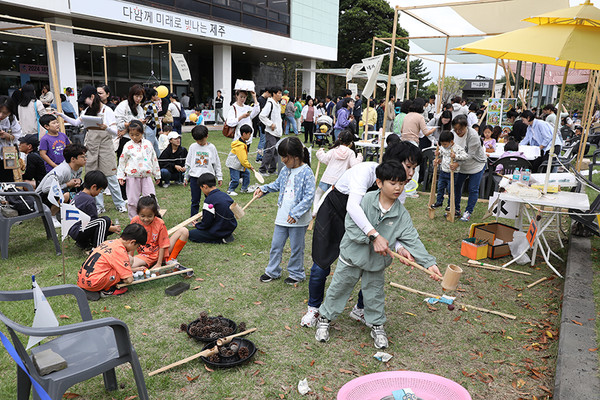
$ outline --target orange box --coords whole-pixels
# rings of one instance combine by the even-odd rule
[[[461,250],[461,255],[474,260],[478,260],[486,258],[488,254],[488,243],[484,243],[476,244],[477,238],[462,239]]]

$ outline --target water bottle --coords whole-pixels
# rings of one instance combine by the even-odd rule
[[[529,169],[526,169],[523,173],[521,178],[524,184],[525,184],[528,186],[530,186],[530,176],[531,174]]]
[[[514,170],[513,174],[512,179],[514,182],[519,182],[521,178],[521,173],[519,168],[518,167]]]

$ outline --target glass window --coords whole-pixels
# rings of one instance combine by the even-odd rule
[[[274,10],[288,14],[289,14],[289,0],[269,0],[269,9]]]
[[[90,45],[74,44],[75,55],[76,75],[91,76],[92,74],[92,69],[91,58],[89,53],[90,49]]]
[[[213,6],[212,11],[212,16],[230,21],[231,22],[240,22],[241,18],[241,13],[236,11],[230,10],[224,8],[218,7]]]
[[[249,26],[265,29],[267,28],[267,22],[265,19],[246,14],[245,13],[242,17],[242,23]]]

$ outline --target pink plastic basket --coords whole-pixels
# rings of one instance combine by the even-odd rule
[[[410,387],[417,397],[424,400],[471,400],[471,397],[467,390],[457,383],[443,377],[427,373],[408,371],[392,371],[370,374],[357,378],[345,384],[338,393],[337,400],[380,400],[387,396],[391,396],[393,391]]]

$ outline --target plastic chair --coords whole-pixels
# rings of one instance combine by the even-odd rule
[[[9,197],[16,197],[20,196],[33,198],[35,206],[35,211],[31,213],[14,217],[5,217],[0,212],[0,250],[2,259],[8,259],[8,250],[10,231],[12,225],[18,222],[40,217],[42,218],[48,239],[52,239],[54,243],[57,256],[61,254],[61,248],[54,226],[52,222],[50,210],[44,206],[40,195],[34,191],[33,187],[29,183],[21,182],[13,182],[8,184],[25,189],[24,191],[12,192],[8,192],[0,191],[0,196]]]
[[[571,231],[574,235],[587,237],[593,234],[599,236],[600,236],[600,228],[596,215],[600,213],[600,195],[599,193],[590,205],[590,210],[583,212],[576,210],[569,210],[569,214],[574,223]],[[584,182],[591,187],[597,192],[600,192],[600,186],[593,183],[591,175],[587,179],[580,174],[572,165],[569,165],[570,172],[575,175],[579,182]],[[579,192],[584,190],[583,185],[579,183],[577,187],[572,190]]]
[[[123,322],[112,317],[93,320],[84,290],[74,285],[61,285],[41,289],[47,298],[62,295],[75,295],[83,322],[51,328],[33,328],[16,323],[0,312],[0,319],[8,328],[12,343],[31,376],[43,387],[52,399],[60,399],[69,387],[103,373],[105,388],[110,392],[118,389],[115,371],[116,366],[130,362],[136,383],[139,397],[144,400],[149,398],[146,388],[142,370],[136,353],[130,341],[127,325]],[[30,336],[59,336],[59,337],[32,349],[32,355],[50,348],[66,360],[68,368],[42,376],[38,372],[18,336],[16,332]],[[25,373],[17,366],[17,400],[29,399],[31,388],[31,382]],[[33,299],[33,290],[23,290],[19,291],[0,291],[0,301],[20,301]],[[34,400],[38,398],[34,391]]]
[[[533,173],[531,163],[527,160],[520,157],[509,156],[501,158],[493,162],[488,165],[488,170],[486,194],[488,198],[496,190],[501,178],[494,174],[498,165],[502,165],[502,175],[511,175],[517,167],[521,170],[528,169]]]

